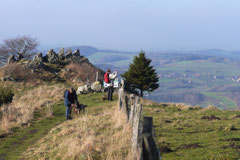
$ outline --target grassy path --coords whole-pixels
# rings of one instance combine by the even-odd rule
[[[29,127],[21,128],[17,128],[13,129],[13,133],[9,136],[0,138],[0,160],[11,160],[18,159],[22,152],[23,152],[30,146],[40,139],[44,136],[47,135],[51,128],[52,128],[63,122],[65,119],[64,115],[65,113],[65,108],[62,104],[58,104],[53,106],[55,116],[51,118],[47,118],[42,120],[33,120],[30,126]]]
[[[28,127],[20,128],[14,128],[12,134],[5,137],[4,136],[0,137],[0,160],[8,160],[21,159],[21,155],[30,147],[36,143],[38,141],[47,135],[48,135],[50,130],[55,127],[59,125],[65,121],[65,107],[62,101],[62,103],[53,105],[53,109],[54,113],[54,117],[42,119],[43,120],[38,120],[39,116],[38,114],[34,115],[37,117],[30,123],[32,124]],[[79,102],[83,104],[85,104],[89,106],[86,110],[87,115],[88,114],[98,114],[103,112],[103,107],[109,105],[109,102],[105,101],[102,100],[102,95],[103,97],[104,93],[95,93],[97,94],[92,94],[82,95],[78,96]],[[116,103],[116,101],[115,101],[112,103]],[[98,107],[96,106],[102,106],[102,107]],[[116,99],[116,95],[114,98]]]

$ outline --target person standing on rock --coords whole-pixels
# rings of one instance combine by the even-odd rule
[[[64,96],[64,104],[66,107],[66,111],[65,116],[66,114],[66,120],[68,120],[72,119],[71,114],[71,110],[75,103],[78,104],[79,104],[78,101],[77,97],[76,92],[73,88],[69,88],[69,89],[65,91]]]
[[[114,80],[117,76],[117,72],[115,70],[112,74],[110,70],[111,69],[108,69],[104,76],[104,80],[107,85],[108,89],[108,101],[112,101],[113,99],[112,100],[113,88],[113,84]]]

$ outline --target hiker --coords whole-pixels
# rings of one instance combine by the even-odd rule
[[[104,76],[104,80],[107,85],[108,89],[108,101],[112,101],[113,99],[112,100],[113,88],[113,84],[114,80],[117,76],[117,71],[113,71],[115,72],[111,73],[110,69],[108,69]]]
[[[71,114],[71,110],[73,106],[74,108],[74,104],[75,102],[78,106],[79,105],[77,97],[76,92],[73,88],[69,88],[69,89],[65,91],[64,96],[64,104],[66,107],[66,112],[65,116],[66,114],[66,119],[68,120],[72,119]]]

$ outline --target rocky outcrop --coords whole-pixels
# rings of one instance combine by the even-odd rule
[[[91,86],[91,90],[94,92],[101,92],[103,88],[102,87],[101,83],[98,81],[94,82]]]
[[[73,56],[76,57],[80,57],[80,50],[78,48],[77,50],[73,52]]]
[[[34,60],[30,61],[29,62],[27,65],[28,68],[33,69],[39,69],[44,68],[45,65],[43,63],[43,58],[42,53],[38,53],[33,59]]]
[[[89,85],[86,85],[78,87],[77,92],[76,90],[77,95],[82,94],[86,94],[91,92],[91,87]]]
[[[14,55],[11,55],[8,59],[8,64],[16,62],[16,59]]]
[[[67,50],[65,54],[66,59],[71,58],[73,56],[72,51],[70,48],[68,49]]]
[[[55,64],[59,62],[59,60],[58,56],[53,49],[50,49],[47,53],[46,58],[48,63]]]
[[[65,58],[65,53],[64,55],[65,49],[63,48],[61,48],[58,53],[59,60],[63,61]]]
[[[23,54],[21,52],[18,56],[18,61],[19,61],[24,58]]]

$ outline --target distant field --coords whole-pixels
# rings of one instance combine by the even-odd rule
[[[213,98],[217,100],[224,105],[225,105],[230,109],[237,109],[237,105],[234,101],[229,98],[225,96],[218,95],[217,93],[210,92],[206,92],[202,94],[206,95],[204,96],[208,96]]]
[[[187,71],[191,71],[197,73],[209,73],[224,74],[229,76],[234,75],[240,75],[240,68],[235,65],[227,63],[210,62],[210,61],[203,60],[201,61],[183,61],[175,63],[169,64],[168,66],[162,67],[158,67],[157,70],[160,71],[173,71],[182,73]]]

